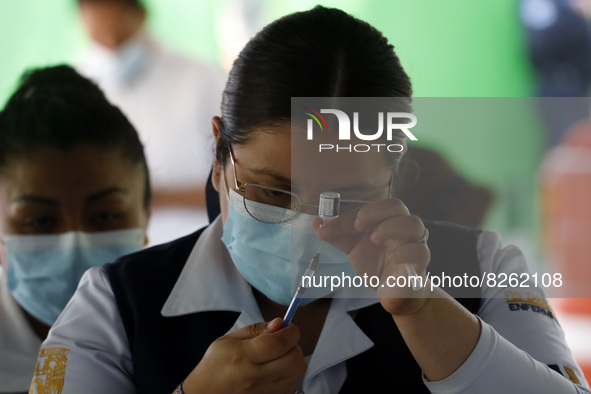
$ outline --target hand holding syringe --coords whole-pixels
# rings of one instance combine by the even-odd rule
[[[293,298],[284,317],[282,327],[286,327],[291,322],[304,294],[307,289],[304,285],[303,277],[309,278],[313,277],[319,261],[321,251],[324,244],[323,240],[317,252],[310,262],[309,266],[304,273]],[[340,194],[336,192],[329,192],[321,192],[319,206],[319,216],[322,220],[323,224],[338,217],[339,216],[340,200]],[[405,263],[406,269],[409,276],[416,276],[417,274],[413,266],[407,263]],[[421,288],[413,286],[413,290],[418,290]]]

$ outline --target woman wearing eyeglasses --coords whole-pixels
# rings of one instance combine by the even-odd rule
[[[219,193],[221,214],[210,226],[182,239],[129,256],[85,275],[75,296],[44,342],[31,391],[37,392],[92,393],[309,392],[589,392],[586,381],[574,361],[555,319],[540,313],[511,311],[501,289],[484,286],[469,297],[454,299],[441,288],[381,286],[389,279],[415,272],[423,276],[455,270],[475,275],[512,268],[513,272],[528,272],[522,256],[515,248],[503,248],[497,235],[445,224],[426,224],[410,214],[402,202],[391,197],[402,155],[383,150],[364,153],[330,152],[323,156],[305,138],[308,121],[292,117],[291,97],[411,97],[411,84],[391,46],[378,30],[340,11],[318,7],[310,11],[293,14],[272,23],[250,41],[235,61],[223,97],[221,116],[212,120],[217,146],[212,182]],[[378,282],[355,291],[350,287],[310,289],[290,325],[281,329],[283,317],[294,293],[293,280],[324,241],[317,273],[320,278],[335,275],[377,278]],[[317,216],[318,195],[325,191],[337,191],[345,203],[339,218],[323,224]],[[389,143],[405,145],[405,134],[393,133]],[[335,134],[312,134],[316,144]],[[534,288],[529,291],[543,304],[543,291]]]

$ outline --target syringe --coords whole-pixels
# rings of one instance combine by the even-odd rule
[[[283,319],[282,327],[287,327],[290,323],[300,303],[307,288],[304,285],[304,278],[310,278],[309,281],[311,281],[317,267],[324,241],[323,240],[317,252],[310,262],[309,266],[304,273],[293,298]],[[320,196],[319,207],[319,217],[323,220],[323,224],[339,216],[340,194],[336,192],[322,192]]]

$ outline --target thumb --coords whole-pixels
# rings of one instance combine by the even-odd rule
[[[241,339],[249,339],[254,338],[264,333],[272,333],[277,331],[281,328],[282,320],[281,318],[276,318],[269,322],[261,322],[246,326],[227,336],[232,338]]]
[[[312,223],[312,227],[313,229],[316,233],[318,235],[319,230],[323,223],[323,220],[319,217],[318,217],[314,219]]]

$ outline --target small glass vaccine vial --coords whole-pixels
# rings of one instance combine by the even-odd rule
[[[336,192],[328,191],[321,193],[319,203],[319,215],[321,219],[325,222],[329,221],[339,216],[340,200],[340,194]]]

